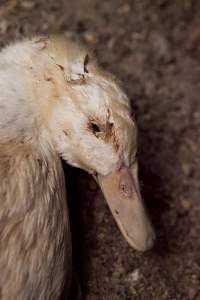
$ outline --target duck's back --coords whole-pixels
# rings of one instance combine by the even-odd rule
[[[0,300],[24,300],[28,299],[36,300],[59,299],[63,289],[63,285],[66,277],[70,283],[71,265],[71,244],[65,193],[64,177],[61,162],[58,156],[54,155],[52,151],[47,151],[47,155],[28,146],[21,145],[15,146],[11,144],[0,144],[0,256]]]

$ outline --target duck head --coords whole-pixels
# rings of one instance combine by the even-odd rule
[[[99,67],[95,60],[89,52],[79,44],[67,41],[59,37],[55,37],[39,41],[37,43],[44,43],[44,47],[40,47],[47,53],[51,68],[47,69],[48,85],[51,86],[51,109],[45,109],[45,111],[51,111],[48,116],[48,129],[57,151],[63,159],[73,166],[83,169],[93,175],[100,186],[112,213],[123,235],[130,245],[137,250],[143,251],[151,248],[155,239],[155,235],[150,221],[145,210],[140,191],[138,180],[137,143],[137,129],[132,117],[129,100],[116,79],[110,74],[106,72]],[[56,101],[54,97],[56,93]]]

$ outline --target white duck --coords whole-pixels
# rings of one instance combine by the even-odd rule
[[[3,49],[0,54],[0,178],[0,293],[1,300],[49,299],[59,299],[66,277],[70,286],[72,254],[64,178],[60,157],[72,165],[83,169],[95,176],[99,183],[115,219],[122,233],[131,246],[138,250],[147,250],[153,245],[154,232],[145,212],[139,190],[137,175],[137,133],[135,125],[131,118],[129,101],[114,77],[101,69],[85,48],[64,38],[63,37],[40,37],[15,43]]]

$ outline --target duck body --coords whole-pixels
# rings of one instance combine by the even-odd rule
[[[23,46],[11,46],[1,52],[0,75],[0,86],[1,90],[0,101],[0,227],[0,296],[1,300],[50,299],[59,299],[62,293],[65,280],[70,284],[72,259],[71,240],[66,199],[64,175],[60,158],[56,152],[42,126],[42,121],[35,108],[36,104],[39,100],[35,94],[37,90],[36,86],[39,82],[31,71],[34,58],[34,50],[27,41]]]
[[[55,36],[51,37],[38,37],[9,45],[0,52],[0,212],[0,300],[55,300],[60,299],[65,282],[67,294],[71,283],[72,265],[72,248],[64,177],[61,161],[61,157],[71,165],[85,170],[96,178],[104,194],[113,215],[123,235],[133,248],[143,251],[152,247],[155,236],[141,199],[137,174],[137,160],[136,156],[137,140],[137,131],[131,115],[131,107],[127,97],[117,80],[98,65],[87,49],[62,37]]]

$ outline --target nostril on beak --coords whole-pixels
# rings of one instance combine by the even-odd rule
[[[126,197],[130,198],[132,194],[132,190],[131,185],[126,183],[127,182],[121,181],[119,187],[119,189],[123,196],[124,195]]]

